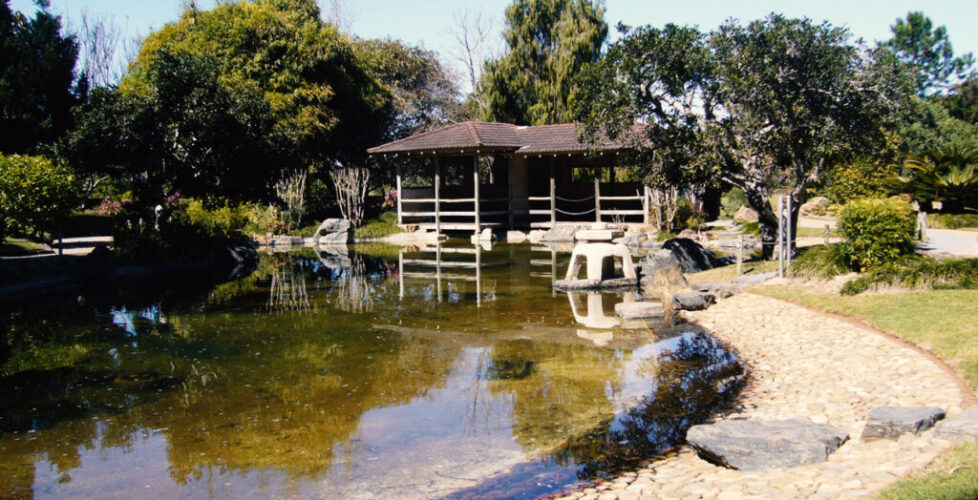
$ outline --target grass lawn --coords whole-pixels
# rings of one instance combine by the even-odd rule
[[[797,227],[795,230],[795,237],[825,237],[824,227]],[[834,237],[839,236],[838,231],[834,224],[830,224],[830,237]]]
[[[686,277],[690,283],[700,283],[724,281],[728,281],[737,276],[736,269],[736,264],[713,269],[697,273],[687,274]],[[744,274],[757,274],[770,271],[774,271],[778,269],[778,262],[765,260],[753,260],[743,262],[743,270]]]
[[[821,310],[866,320],[887,331],[931,351],[955,367],[974,388],[978,388],[978,290],[941,290],[883,294],[868,294],[852,296],[829,295],[783,286],[756,287],[753,292],[787,300]],[[967,499],[978,498],[978,443],[960,445],[941,457],[925,470],[899,483],[881,494],[880,499]]]
[[[25,239],[15,238],[7,238],[4,243],[0,246],[0,256],[22,256],[38,254],[51,253],[50,249],[42,244],[33,242]]]

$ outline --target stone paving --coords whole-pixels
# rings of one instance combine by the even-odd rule
[[[792,498],[846,498],[872,495],[923,467],[954,444],[935,438],[933,428],[918,436],[910,434],[895,440],[861,441],[860,436],[871,409],[881,406],[936,406],[946,410],[948,417],[960,414],[970,397],[961,391],[958,380],[926,355],[897,341],[842,320],[770,298],[743,293],[724,300],[706,311],[683,313],[686,318],[713,332],[715,336],[737,349],[750,368],[750,380],[733,412],[718,418],[768,420],[800,417],[846,429],[851,437],[826,463],[758,472],[745,472],[717,467],[701,459],[685,446],[678,453],[602,484],[569,494],[569,498],[603,499],[680,498],[687,499]]]

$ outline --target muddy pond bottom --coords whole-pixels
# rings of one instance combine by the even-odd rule
[[[0,367],[0,498],[525,498],[559,492],[640,462],[682,441],[688,426],[708,418],[733,392],[729,382],[742,372],[735,356],[693,325],[662,321],[621,323],[613,314],[614,303],[633,299],[635,292],[597,294],[552,292],[552,275],[564,273],[569,255],[549,247],[498,245],[494,248],[449,245],[411,250],[377,246],[263,255],[257,268],[245,277],[225,282],[177,277],[98,287],[39,301],[0,305]]]

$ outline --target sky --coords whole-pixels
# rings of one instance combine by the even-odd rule
[[[668,23],[695,25],[707,32],[731,17],[746,21],[760,18],[773,11],[792,17],[805,17],[849,28],[853,35],[871,42],[890,38],[890,25],[911,10],[922,10],[937,26],[946,25],[956,54],[971,52],[978,56],[978,4],[975,0],[934,0],[927,2],[903,0],[822,0],[818,1],[752,0],[606,0],[606,20],[612,28],[620,22],[632,26],[650,24],[658,27]],[[338,0],[347,30],[363,38],[392,37],[439,52],[447,62],[455,48],[451,32],[455,16],[466,10],[494,20],[496,31],[501,31],[504,11],[511,0],[425,0],[418,2],[399,0]],[[183,0],[51,0],[51,10],[64,16],[70,24],[79,24],[83,9],[91,16],[113,17],[116,24],[131,36],[145,35],[169,22],[175,21],[182,10]],[[33,0],[9,0],[13,9],[28,13],[34,12]],[[324,13],[331,12],[331,0],[319,0]],[[216,0],[197,0],[202,9],[211,8]]]

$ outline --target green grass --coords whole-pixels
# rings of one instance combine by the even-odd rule
[[[934,353],[956,368],[974,389],[978,389],[978,320],[975,306],[978,302],[978,290],[941,290],[872,295],[842,296],[817,293],[784,286],[757,287],[753,292],[794,302],[824,311],[862,319]],[[978,443],[960,444],[922,471],[884,491],[878,498],[886,500],[921,499],[978,499]]]
[[[962,214],[953,214],[933,213],[927,215],[927,222],[929,227],[937,229],[951,229],[978,228],[978,214],[974,213]]]
[[[687,274],[686,277],[690,283],[699,283],[727,281],[737,276],[736,268],[736,264],[720,267],[709,270],[696,273]],[[743,262],[743,274],[757,274],[765,272],[774,271],[778,269],[778,261],[756,260],[752,260]]]
[[[957,446],[950,452],[940,457],[923,472],[901,482],[880,494],[877,498],[883,500],[933,499],[969,499],[978,498],[978,443],[970,443]]]
[[[0,246],[0,256],[22,256],[40,254],[51,253],[51,250],[42,244],[19,238],[7,238],[4,243]]]
[[[797,227],[795,230],[795,237],[824,237],[825,235],[824,227]],[[840,235],[835,227],[830,225],[830,237],[836,237]]]

